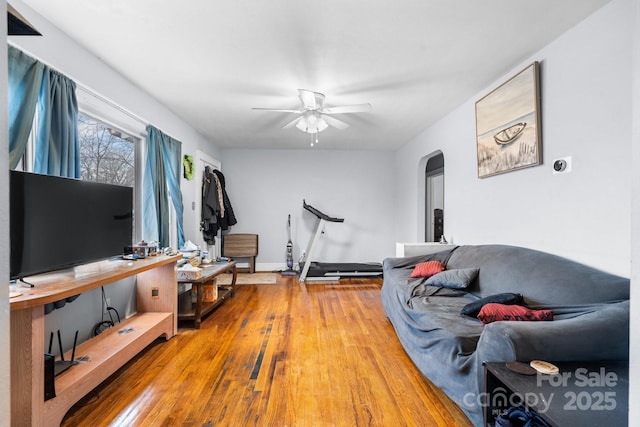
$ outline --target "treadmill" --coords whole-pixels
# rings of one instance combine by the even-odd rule
[[[311,281],[319,281],[338,280],[342,277],[377,277],[382,275],[382,263],[324,263],[312,261],[316,245],[323,231],[326,221],[340,223],[344,222],[344,218],[331,217],[322,212],[310,205],[303,199],[303,208],[317,217],[316,225],[308,244],[303,258],[300,262],[301,273],[299,279],[300,282]]]

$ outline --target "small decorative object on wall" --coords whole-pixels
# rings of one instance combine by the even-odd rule
[[[192,180],[194,175],[194,164],[193,155],[185,154],[183,157],[184,173],[184,177],[188,180]]]
[[[539,63],[536,61],[503,84],[476,102],[477,165],[478,177],[482,178],[541,164],[541,130],[539,84]]]

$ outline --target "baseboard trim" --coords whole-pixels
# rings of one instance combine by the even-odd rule
[[[287,269],[286,263],[256,263],[256,264],[255,268],[256,272],[275,272],[288,270]],[[294,265],[294,269],[296,269],[298,265]],[[237,266],[241,267],[243,266],[239,265]]]

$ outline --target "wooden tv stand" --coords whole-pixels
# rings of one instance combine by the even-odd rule
[[[157,338],[163,336],[169,339],[177,333],[177,283],[176,262],[181,255],[151,257],[134,261],[114,260],[83,265],[75,268],[30,277],[26,279],[36,287],[30,288],[16,286],[11,289],[23,294],[10,299],[11,315],[11,426],[59,426],[67,411],[79,400]],[[79,345],[76,350],[76,356],[88,356],[89,361],[75,365],[55,378],[56,397],[44,401],[45,305],[133,276],[136,280],[137,313],[109,330]],[[128,333],[120,332],[132,328]]]

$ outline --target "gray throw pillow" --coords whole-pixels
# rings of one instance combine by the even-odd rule
[[[524,305],[524,300],[523,295],[515,293],[501,293],[488,296],[470,303],[464,306],[461,312],[462,315],[473,317],[477,316],[484,305],[491,303],[495,303],[507,305]]]
[[[432,286],[444,287],[454,289],[464,289],[476,278],[479,272],[479,268],[466,268],[462,269],[457,269],[445,270],[428,278],[425,284]]]

